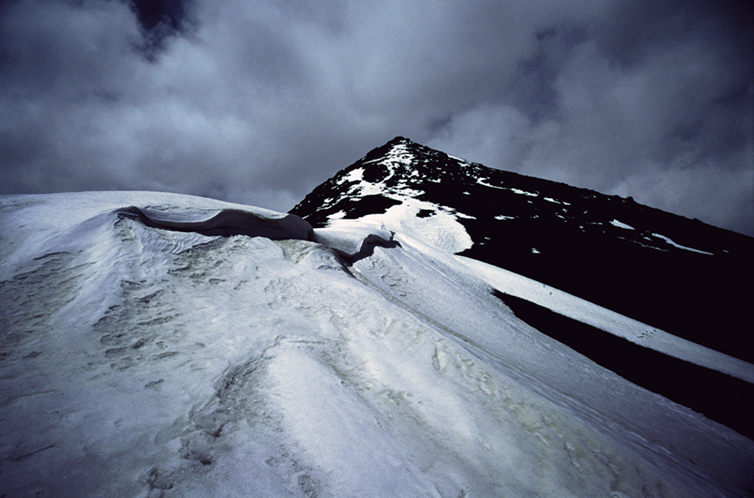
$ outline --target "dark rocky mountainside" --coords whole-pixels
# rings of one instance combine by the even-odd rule
[[[473,246],[461,254],[525,275],[664,330],[747,361],[754,362],[754,352],[748,343],[752,328],[749,308],[754,299],[754,238],[639,204],[631,200],[470,163],[397,136],[314,189],[292,212],[304,218],[316,228],[325,226],[334,218],[352,219],[385,212],[409,199],[418,199],[435,207],[418,212],[416,216],[430,218],[441,212],[454,214],[472,238]]]

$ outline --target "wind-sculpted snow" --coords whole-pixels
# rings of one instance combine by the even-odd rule
[[[7,496],[165,496],[445,496],[660,497],[745,496],[752,490],[748,474],[754,460],[754,443],[733,431],[628,382],[522,322],[494,296],[479,272],[374,222],[316,230],[316,237],[270,238],[253,233],[224,236],[152,226],[137,215],[123,215],[122,206],[143,206],[158,219],[192,223],[231,208],[279,220],[284,215],[197,198],[149,193],[111,193],[0,198],[0,299],[2,303],[0,355],[0,494]]]
[[[275,218],[248,211],[236,209],[224,209],[208,219],[195,220],[165,217],[165,213],[156,212],[132,206],[117,211],[120,216],[127,216],[134,217],[150,227],[185,232],[194,232],[208,236],[229,236],[238,235],[266,237],[273,240],[290,239],[314,240],[312,227],[305,221],[296,215],[290,214],[281,217]]]

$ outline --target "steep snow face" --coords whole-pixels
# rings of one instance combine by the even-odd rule
[[[393,233],[369,220],[315,231],[316,242],[295,234],[276,240],[251,234],[220,236],[150,226],[138,217],[118,215],[129,205],[160,214],[161,221],[205,222],[226,208],[254,214],[254,219],[285,220],[284,214],[190,197],[148,192],[0,197],[0,297],[3,303],[0,326],[0,488],[6,496],[562,496],[746,496],[754,455],[754,443],[727,428],[630,383],[522,322],[490,292],[490,268],[478,268],[402,233]]]

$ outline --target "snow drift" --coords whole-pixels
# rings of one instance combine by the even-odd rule
[[[263,237],[275,240],[291,239],[314,240],[314,235],[311,225],[296,215],[291,214],[275,216],[269,214],[265,215],[246,210],[236,209],[223,209],[207,219],[195,219],[187,218],[185,214],[179,217],[164,212],[141,209],[135,206],[131,206],[117,210],[117,214],[121,217],[131,217],[139,220],[149,227],[184,232],[193,232],[208,236],[224,236],[243,235],[253,237]]]

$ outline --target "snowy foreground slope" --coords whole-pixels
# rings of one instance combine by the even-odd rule
[[[521,321],[494,293],[514,295],[606,328],[635,322],[515,274],[453,255],[469,235],[449,229],[439,242],[419,222],[393,234],[374,219],[344,220],[313,231],[297,217],[195,197],[150,193],[84,193],[0,198],[0,496],[434,496],[671,497],[753,495],[754,442],[728,428],[627,381]],[[752,366],[668,336],[649,344],[751,383]]]

